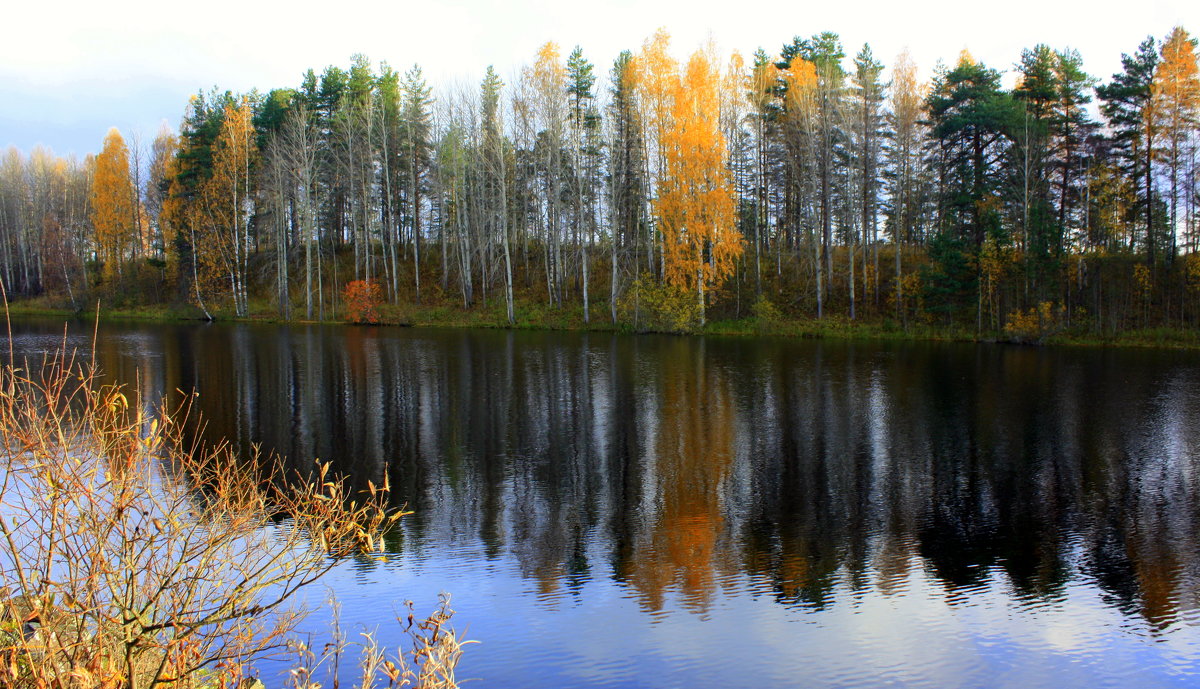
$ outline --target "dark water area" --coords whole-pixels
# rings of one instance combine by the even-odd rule
[[[95,358],[109,376],[141,385],[147,406],[195,389],[207,436],[283,453],[299,468],[319,456],[360,482],[389,480],[396,497],[415,511],[388,542],[388,559],[347,562],[328,578],[350,630],[376,628],[383,643],[401,641],[393,620],[405,598],[430,611],[440,590],[453,594],[456,626],[482,643],[468,647],[459,674],[479,687],[1200,687],[1200,353],[915,343],[862,344],[787,340],[306,326],[108,324],[100,327]],[[16,323],[13,342],[19,356],[53,350],[62,340],[62,323]],[[80,324],[68,336],[71,345],[90,353],[91,329]],[[322,608],[305,624],[320,632],[329,613]]]

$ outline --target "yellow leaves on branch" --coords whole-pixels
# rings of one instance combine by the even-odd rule
[[[201,283],[210,289],[222,284],[228,284],[236,299],[245,278],[244,271],[247,255],[250,249],[249,222],[251,211],[251,168],[257,156],[251,106],[244,98],[239,104],[226,106],[222,127],[214,145],[212,176],[205,183],[201,191],[203,237],[194,248],[198,262]]]
[[[892,93],[893,111],[898,120],[907,128],[912,126],[919,117],[927,92],[927,86],[919,82],[917,66],[909,51],[905,49],[899,55],[893,68],[892,85]]]
[[[779,79],[780,71],[774,62],[767,61],[760,63],[756,63],[752,68],[749,79],[749,93],[752,106],[760,113],[765,112],[774,97],[773,91]]]
[[[787,109],[789,116],[799,121],[800,127],[808,132],[816,127],[819,114],[818,87],[818,77],[815,65],[811,62],[801,59],[794,59],[788,68],[782,71],[781,75],[786,83]]]
[[[535,83],[544,84],[548,88],[565,92],[567,77],[565,65],[561,57],[561,52],[557,43],[553,41],[548,41],[539,48],[535,63],[528,75]]]
[[[663,29],[659,29],[652,37],[645,42],[642,52],[634,59],[633,65],[637,80],[637,87],[647,109],[648,128],[652,145],[659,146],[671,121],[671,107],[679,71],[678,63],[669,53],[669,34]]]
[[[567,75],[566,66],[557,43],[551,41],[542,45],[538,52],[534,65],[525,69],[524,74],[525,82],[532,88],[534,95],[533,102],[528,104],[540,120],[552,141],[560,141],[563,135],[562,127],[567,108]]]
[[[1197,62],[1196,42],[1182,27],[1175,27],[1162,46],[1162,58],[1156,67],[1151,87],[1151,102],[1147,117],[1147,127],[1151,134],[1162,134],[1168,145],[1158,150],[1158,157],[1174,169],[1180,167],[1183,140],[1200,125],[1200,69]]]
[[[1162,49],[1162,59],[1156,68],[1151,88],[1153,108],[1166,126],[1195,126],[1200,109],[1200,67],[1198,67],[1195,42],[1182,27],[1175,27],[1164,43]]]
[[[1042,301],[1037,305],[1024,311],[1016,310],[1009,314],[1004,330],[1011,340],[1017,342],[1039,342],[1062,331],[1066,322],[1066,306],[1061,304],[1056,305],[1049,301]]]
[[[654,208],[662,238],[664,280],[673,285],[693,287],[702,293],[705,286],[716,283],[731,272],[743,248],[736,228],[734,195],[726,158],[726,142],[720,126],[722,77],[712,58],[704,51],[697,51],[682,68],[667,52],[668,36],[661,30],[648,42],[638,60],[639,82],[650,108],[651,129],[657,138],[660,167]]]

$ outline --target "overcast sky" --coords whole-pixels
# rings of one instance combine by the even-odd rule
[[[506,78],[530,60],[543,42],[554,39],[567,52],[577,44],[604,74],[621,49],[636,50],[657,27],[667,27],[677,54],[684,57],[711,36],[723,51],[741,50],[747,56],[760,46],[773,54],[794,36],[834,30],[852,57],[866,41],[885,65],[907,46],[927,78],[939,58],[951,63],[964,47],[988,66],[1010,72],[1022,49],[1040,43],[1080,50],[1089,73],[1105,80],[1120,67],[1121,52],[1132,52],[1147,34],[1162,39],[1175,24],[1200,33],[1200,0],[1140,0],[1120,16],[1105,3],[1056,0],[1010,0],[988,3],[954,0],[719,2],[712,0],[612,0],[594,3],[563,0],[294,1],[276,4],[250,0],[211,0],[189,3],[138,0],[106,2],[29,0],[10,3],[4,11],[6,31],[0,46],[0,146],[14,145],[26,152],[40,143],[61,155],[95,153],[110,126],[149,142],[163,123],[176,128],[190,94],[214,86],[238,92],[297,86],[305,69],[348,64],[352,53],[365,53],[373,62],[386,61],[401,71],[418,62],[434,87],[458,81],[476,82],[490,63]]]

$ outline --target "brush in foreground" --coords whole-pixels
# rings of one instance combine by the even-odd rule
[[[356,495],[319,463],[309,476],[288,475],[278,461],[238,457],[227,444],[210,449],[184,443],[181,430],[187,409],[154,413],[133,404],[120,387],[102,385],[94,369],[61,352],[34,369],[6,366],[0,373],[0,577],[0,687],[237,687],[251,672],[252,660],[286,647],[302,613],[288,604],[298,591],[318,580],[343,557],[381,551],[384,534],[404,513],[387,505],[387,485]],[[417,645],[397,662],[379,659],[374,666],[390,686],[451,686],[461,643],[444,624],[451,613],[445,604],[430,619],[408,627]],[[372,643],[366,650],[384,657]]]

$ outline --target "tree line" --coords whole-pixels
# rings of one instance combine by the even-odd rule
[[[833,32],[797,38],[774,53],[720,55],[710,44],[679,61],[662,29],[601,71],[576,48],[564,57],[557,44],[547,42],[508,84],[490,66],[478,86],[430,87],[418,65],[401,72],[357,54],[348,66],[306,71],[298,87],[240,94],[215,89],[192,96],[177,133],[163,130],[148,146],[110,130],[99,153],[81,161],[10,149],[0,163],[0,273],[10,294],[67,300],[76,308],[99,294],[115,302],[192,302],[207,315],[271,312],[284,319],[329,319],[340,315],[342,294],[350,283],[368,283],[386,303],[496,309],[512,324],[521,308],[570,310],[586,321],[654,321],[672,313],[691,323],[750,315],[972,326],[979,332],[1025,327],[1031,319],[1108,331],[1159,324],[1190,326],[1200,322],[1200,257],[1198,249],[1200,90],[1195,39],[1178,26],[1160,41],[1151,36],[1122,58],[1122,69],[1104,82],[1086,72],[1079,52],[1042,45],[1024,50],[1012,68],[1015,86],[965,52],[924,80],[907,52],[896,57],[889,72],[866,44],[851,58]]]

